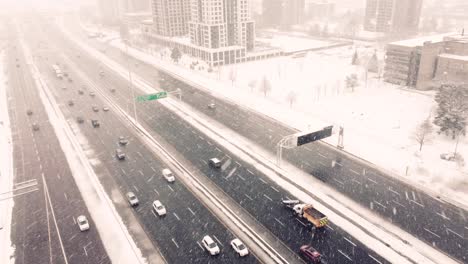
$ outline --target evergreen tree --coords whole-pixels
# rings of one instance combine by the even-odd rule
[[[171,57],[174,62],[178,63],[178,62],[180,59],[182,55],[180,51],[177,47],[174,47],[171,52]]]
[[[350,88],[353,93],[356,86],[357,87],[359,83],[358,84],[358,79],[356,74],[352,74],[346,77],[346,86],[349,90]]]
[[[434,100],[438,103],[437,113],[433,123],[439,127],[438,133],[444,133],[452,136],[453,140],[459,135],[465,135],[466,131],[468,111],[468,87],[449,84],[441,86]]]
[[[379,68],[377,55],[375,51],[374,53],[370,59],[368,63],[367,69],[369,72],[378,73]]]
[[[359,59],[358,54],[356,49],[352,59],[352,65],[358,65],[359,63]]]

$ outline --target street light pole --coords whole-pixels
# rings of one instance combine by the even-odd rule
[[[135,98],[135,94],[132,76],[131,70],[130,57],[128,47],[128,40],[126,39],[124,39],[126,49],[127,61],[128,72],[130,85],[130,88],[132,92],[132,98],[134,114],[134,118],[136,123],[138,123],[137,113],[136,106]]]

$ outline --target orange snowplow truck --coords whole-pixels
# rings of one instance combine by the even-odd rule
[[[282,203],[289,208],[292,209],[293,213],[298,216],[305,219],[316,228],[320,228],[325,226],[328,222],[328,220],[327,216],[322,213],[315,208],[310,204],[304,204],[297,200],[283,200]]]

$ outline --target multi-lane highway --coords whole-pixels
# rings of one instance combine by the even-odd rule
[[[123,195],[130,191],[136,194],[141,203],[133,210],[139,222],[169,263],[258,263],[254,254],[241,258],[231,249],[230,241],[236,237],[176,178],[175,183],[169,183],[161,176],[161,170],[168,166],[158,160],[131,129],[122,122],[113,111],[103,111],[105,104],[98,96],[91,96],[90,92],[94,90],[95,83],[82,79],[71,65],[67,65],[67,72],[73,81],[69,83],[68,78],[60,80],[55,77],[51,67],[50,61],[57,62],[64,66],[65,57],[61,56],[60,51],[52,48],[48,51],[41,53],[37,61],[41,72],[47,78],[49,86],[60,103],[60,107],[79,138],[87,153],[91,153],[88,158],[94,161],[96,173],[111,175],[118,184],[119,189],[110,191],[118,191]],[[221,249],[221,255],[212,258],[202,245],[201,241],[204,235],[209,235],[217,242]],[[166,216],[158,216],[152,208],[153,200],[160,200],[166,208],[167,212]],[[116,148],[121,148],[126,155],[125,160],[118,160],[115,155]],[[120,136],[126,137],[130,142],[125,146],[119,145],[118,140]],[[95,128],[91,125],[91,119],[98,119],[101,127]],[[76,119],[79,115],[86,121],[79,124]],[[94,112],[91,106],[97,106],[100,111]],[[84,91],[83,96],[78,93],[79,89]],[[69,105],[69,100],[73,100],[73,105]],[[100,78],[96,73],[93,77]]]
[[[14,202],[11,239],[15,250],[14,258],[16,263],[111,263],[96,229],[73,178],[55,134],[40,100],[34,83],[15,34],[10,31],[7,52],[8,78],[9,113],[12,125],[14,166],[15,171],[14,182],[18,183],[29,180],[38,180],[38,191],[15,197]],[[75,219],[80,215],[86,215],[92,228],[84,233],[80,231]],[[35,122],[38,126],[38,130],[32,130]],[[29,110],[33,111],[30,115],[26,114]]]
[[[301,245],[312,244],[321,252],[329,263],[386,263],[384,259],[332,223],[325,229],[313,233],[280,204],[282,198],[292,196],[249,164],[236,157],[212,140],[202,134],[189,124],[157,103],[138,105],[138,115],[140,122],[149,127],[197,168],[270,231],[287,245],[292,251],[297,252]],[[112,121],[111,113],[104,113],[100,111],[96,114],[91,111],[91,105],[96,104],[101,107],[99,96],[93,98],[87,94],[79,96],[74,88],[74,94],[67,97],[61,94],[56,97],[64,103],[72,96],[79,100],[80,107],[87,119],[97,115],[103,123],[102,128],[93,129],[86,123],[83,132],[87,137],[91,145],[96,144],[100,160],[109,163],[109,168],[120,183],[123,191],[134,190],[150,201],[157,194],[154,189],[164,197],[169,196],[162,201],[174,199],[171,195],[173,187],[161,179],[159,171],[162,167],[160,163],[151,158],[143,146],[134,143],[129,145],[129,161],[117,162],[113,156],[119,134],[127,135],[131,132],[120,131],[125,126],[118,120]],[[103,93],[112,98],[124,109],[130,109],[133,101],[127,82],[108,70],[103,78],[98,74],[102,68],[98,63],[62,39],[58,33],[46,36],[64,51],[66,59],[73,61],[77,68],[89,77],[96,85],[87,84],[87,90],[97,89],[98,93]],[[162,248],[163,253],[176,258],[176,242],[182,249],[183,238],[189,241],[183,247],[189,249],[184,252],[194,252],[194,259],[200,256],[193,250],[194,241],[200,238],[200,234],[192,230],[193,223],[189,222],[176,226],[184,236],[169,232],[164,233],[158,228],[165,228],[154,224],[154,215],[150,215],[147,210],[141,209],[141,220],[149,230],[147,231],[168,234],[167,236],[158,236],[154,238]],[[193,205],[183,203],[184,199],[173,205],[177,216],[167,215],[174,220],[167,223],[169,225],[178,223],[180,216],[191,212]],[[224,170],[214,170],[207,165],[207,159],[217,157],[230,162],[229,166],[224,166]],[[53,80],[49,62],[43,62],[40,66],[43,73]],[[225,245],[230,233],[225,231],[225,236],[218,239]],[[49,61],[64,61],[57,54],[55,58],[49,57]],[[74,77],[73,84],[82,81]],[[72,107],[62,106],[68,111],[72,111]],[[116,88],[115,94],[111,92],[110,88]],[[67,66],[72,73],[74,67]],[[184,190],[181,187],[173,192]],[[216,228],[211,231],[217,233]]]
[[[465,210],[457,207],[436,197],[429,195],[397,178],[390,176],[385,172],[373,165],[342,152],[326,144],[316,143],[294,149],[285,151],[283,157],[288,161],[338,190],[364,206],[383,216],[412,234],[433,246],[462,261],[468,261],[468,252],[460,249],[468,247],[466,231],[468,227]],[[169,90],[180,88],[185,96],[181,99],[190,105],[266,149],[272,152],[276,151],[276,144],[283,136],[293,134],[297,131],[259,114],[240,107],[232,103],[220,100],[209,93],[191,86],[182,81],[173,78],[140,61],[133,59],[128,63],[124,53],[97,40],[88,40],[84,37],[84,41],[100,50],[105,50],[105,55],[124,65],[134,65],[138,63],[138,67],[131,67],[134,71],[151,83],[156,79],[160,87],[164,87]],[[68,27],[77,35],[84,36],[76,24],[67,23]],[[209,102],[215,102],[217,108],[214,112],[206,107]]]

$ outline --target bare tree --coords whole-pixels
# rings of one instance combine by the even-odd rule
[[[352,74],[346,77],[346,87],[350,89],[353,93],[355,89],[355,87],[357,87],[359,83],[358,84],[358,79],[356,74]]]
[[[266,97],[269,92],[271,91],[272,87],[270,82],[266,76],[264,76],[261,83],[260,87],[260,91],[263,92],[265,97]]]
[[[292,105],[296,102],[297,98],[297,95],[295,91],[291,90],[287,95],[287,100],[289,103],[291,109],[292,107]]]
[[[252,93],[255,88],[257,84],[257,81],[255,80],[251,80],[248,84],[249,88],[250,87]]]
[[[413,136],[416,141],[419,145],[419,151],[421,151],[424,144],[430,142],[432,139],[433,127],[429,119],[427,119],[421,123],[414,132]]]
[[[229,76],[229,80],[231,80],[231,83],[233,87],[234,85],[234,84],[237,79],[237,71],[233,68],[235,67],[231,67],[230,69]]]

